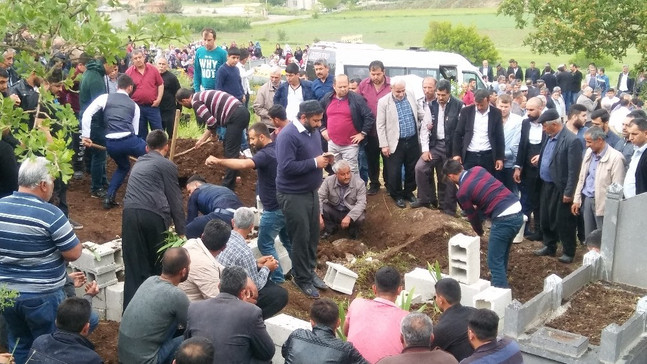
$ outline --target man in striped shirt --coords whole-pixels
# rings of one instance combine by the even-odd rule
[[[193,108],[196,114],[196,118],[205,123],[207,128],[201,138],[195,144],[196,149],[206,142],[216,131],[217,127],[226,127],[226,132],[224,142],[224,159],[238,158],[241,146],[241,140],[242,134],[248,126],[250,118],[249,110],[235,97],[225,92],[217,90],[209,90],[197,92],[186,88],[182,88],[177,92],[176,97],[177,101],[185,107],[189,108]],[[221,185],[234,190],[236,178],[238,175],[238,171],[231,169],[227,169]]]
[[[14,356],[17,363],[24,363],[34,339],[41,335],[54,332],[57,307],[65,297],[63,289],[66,279],[65,261],[74,261],[80,257],[82,248],[68,220],[60,209],[48,203],[53,193],[54,181],[48,170],[49,163],[43,156],[23,161],[18,174],[18,191],[0,200],[0,285],[6,285],[7,289],[19,292],[20,296],[2,312],[8,328],[8,347],[15,349]]]
[[[461,207],[465,212],[474,230],[479,236],[483,236],[482,217],[491,219],[491,227],[489,236],[487,261],[492,277],[491,282],[494,287],[508,288],[508,283],[506,274],[510,249],[513,239],[522,226],[523,220],[519,199],[498,180],[491,175],[485,168],[478,166],[465,170],[457,160],[448,160],[444,166],[444,172],[451,181],[458,185],[457,199]]]

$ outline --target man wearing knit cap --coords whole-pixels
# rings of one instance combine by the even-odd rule
[[[554,256],[556,252],[557,242],[561,241],[563,248],[563,254],[558,260],[563,263],[572,263],[576,249],[576,238],[577,218],[570,212],[574,197],[579,171],[582,161],[582,144],[573,133],[564,126],[557,112],[553,109],[548,109],[538,119],[548,137],[541,151],[539,162],[539,176],[542,181],[540,198],[541,202],[540,211],[544,248],[533,252],[538,256]]]
[[[317,249],[320,229],[319,218],[319,206],[318,189],[322,182],[322,171],[332,160],[332,156],[328,157],[322,153],[321,139],[319,131],[324,111],[318,101],[311,100],[300,103],[297,119],[286,125],[277,138],[276,143],[277,171],[276,183],[277,199],[285,217],[288,235],[293,244],[290,256],[292,263],[292,273],[295,285],[310,298],[319,298],[318,289],[326,289],[326,285],[315,273]]]

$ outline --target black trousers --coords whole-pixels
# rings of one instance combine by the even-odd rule
[[[250,115],[248,109],[241,105],[230,115],[225,125],[226,129],[224,144],[224,157],[227,159],[238,158],[241,146],[241,137],[243,132],[248,126],[250,119]],[[237,170],[227,169],[223,178],[222,185],[234,191],[235,187],[236,178],[239,174]]]
[[[161,272],[161,261],[157,252],[163,240],[163,234],[167,228],[162,217],[155,213],[147,210],[127,208],[123,210],[122,221],[122,243],[124,266],[126,273],[124,287],[124,302],[123,307],[124,311],[140,285],[148,278],[153,275],[159,275]]]
[[[532,213],[534,217],[534,233],[541,233],[540,223],[541,221],[540,197],[541,193],[541,182],[539,178],[539,168],[532,166],[526,166],[524,170],[524,178],[523,178],[520,186],[522,210],[525,215],[530,219]],[[529,223],[526,226],[526,233],[530,233]]]
[[[276,284],[270,280],[264,286],[258,293],[257,305],[262,311],[263,319],[270,318],[282,310],[288,304],[288,293],[286,289]]]
[[[576,245],[576,236],[577,218],[571,212],[571,207],[572,203],[563,203],[563,192],[554,183],[548,182],[543,182],[541,190],[541,226],[543,234],[543,242],[546,247],[552,251],[556,251],[557,242],[561,241],[563,248],[563,254],[571,257],[575,257]]]
[[[383,157],[379,145],[379,141],[377,135],[374,136],[369,134],[366,139],[367,141],[365,148],[366,157],[368,166],[368,172],[370,184],[370,187],[374,187],[379,188],[381,184],[379,181],[380,163],[380,158],[382,155],[383,164],[383,168],[382,177],[387,185],[387,164],[386,162],[387,158]]]
[[[163,129],[165,130],[168,136],[169,140],[171,140],[173,136],[173,132],[175,120],[176,109],[161,109],[160,107],[160,111]]]
[[[465,155],[465,159],[463,161],[463,166],[466,170],[471,168],[475,166],[480,166],[487,170],[491,175],[495,176],[495,169],[494,160],[492,154],[492,150],[486,150],[488,151],[473,152],[467,151]]]
[[[390,156],[386,159],[387,171],[387,188],[392,198],[396,200],[405,198],[411,196],[416,188],[415,175],[415,166],[421,153],[417,135],[406,138],[399,139],[398,145],[395,151],[391,151]],[[404,164],[404,187],[402,181],[402,167]]]
[[[317,262],[317,249],[319,241],[319,234],[320,230],[319,223],[319,199],[317,191],[298,194],[286,194],[277,192],[277,199],[285,218],[287,231],[289,237],[292,243],[292,252],[290,256],[292,260],[292,273],[296,282],[300,284],[311,284],[313,279]]]

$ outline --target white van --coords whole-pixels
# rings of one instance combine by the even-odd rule
[[[355,78],[366,79],[369,75],[368,65],[373,61],[378,60],[384,64],[386,75],[390,77],[409,75],[416,75],[423,78],[431,76],[437,79],[447,79],[457,82],[459,85],[472,79],[476,79],[478,89],[487,89],[482,80],[482,76],[477,67],[473,66],[467,59],[460,55],[455,53],[422,50],[418,49],[402,50],[385,49],[373,44],[357,44],[326,42],[318,42],[310,46],[306,67],[307,78],[311,80],[315,80],[314,62],[319,59],[327,60],[332,75],[345,74],[351,79]]]

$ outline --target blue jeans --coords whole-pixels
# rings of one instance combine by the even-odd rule
[[[521,211],[517,213],[492,219],[491,227],[488,245],[487,263],[492,276],[491,282],[492,286],[502,288],[508,288],[507,271],[508,261],[510,249],[514,238],[519,231],[523,223],[523,215]]]
[[[169,327],[167,333],[166,338],[164,342],[160,347],[158,351],[157,358],[157,364],[171,364],[175,356],[177,350],[183,341],[183,336],[174,337],[178,326],[176,320]]]
[[[130,169],[130,163],[129,156],[133,156],[138,157],[146,154],[146,142],[136,136],[131,134],[130,136],[115,140],[116,139],[107,139],[106,142],[107,151],[111,158],[115,161],[117,168],[111,178],[107,193],[109,197],[114,197],[118,189],[119,189]]]
[[[364,184],[368,183],[369,179],[368,169],[368,165],[365,148],[365,145],[360,145],[358,153],[358,158],[359,172],[360,178],[366,183]]]
[[[158,107],[146,106],[139,105],[140,111],[139,129],[137,135],[143,140],[147,138],[149,122],[151,130],[163,129],[160,111]]]
[[[4,310],[3,314],[7,324],[8,332],[8,348],[11,350],[15,347],[14,357],[17,364],[23,364],[27,361],[29,352],[33,342],[38,336],[51,333],[55,331],[55,320],[58,307],[65,297],[62,287],[54,292],[44,294],[22,293],[16,300],[12,307],[8,307]],[[20,339],[17,347],[15,342]]]
[[[281,241],[291,258],[291,252],[292,248],[290,240],[287,233],[285,217],[280,209],[278,209],[271,211],[263,211],[259,224],[258,247],[259,250],[263,256],[272,255],[277,261],[279,258],[275,248],[275,239],[278,235]],[[280,283],[284,282],[284,273],[282,268],[280,265],[270,276],[271,280],[276,283]]]
[[[89,334],[93,332],[95,330],[99,323],[99,317],[97,312],[93,310],[91,313],[89,320],[90,325],[89,330]]]

